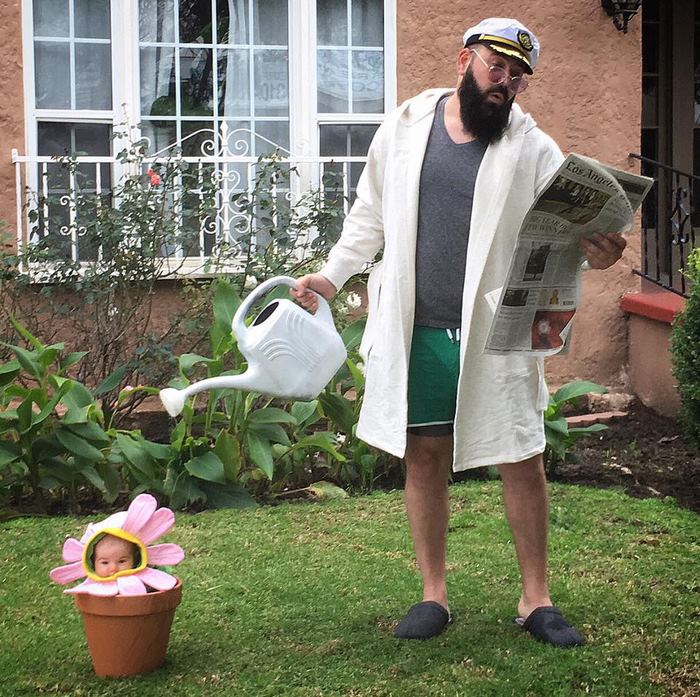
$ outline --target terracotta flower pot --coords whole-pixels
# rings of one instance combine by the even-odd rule
[[[173,617],[182,597],[182,584],[180,579],[172,590],[148,593],[143,595],[102,597],[88,594],[75,594],[75,603],[81,614],[95,673],[102,677],[123,677],[152,671],[161,666],[165,659]]]

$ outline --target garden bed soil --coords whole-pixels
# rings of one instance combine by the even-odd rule
[[[573,448],[574,461],[558,465],[550,476],[550,480],[597,487],[620,487],[631,496],[643,498],[673,496],[679,505],[700,513],[700,453],[683,436],[679,425],[675,420],[662,416],[636,402],[629,406],[627,416],[610,421],[608,430],[583,438]]]

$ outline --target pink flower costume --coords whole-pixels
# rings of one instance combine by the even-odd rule
[[[81,539],[70,538],[65,541],[62,552],[63,558],[68,564],[54,568],[50,573],[50,577],[55,583],[66,584],[87,576],[81,584],[65,590],[64,593],[85,593],[102,596],[129,595],[147,594],[147,587],[160,591],[172,589],[178,581],[175,577],[161,570],[150,568],[148,564],[163,565],[175,565],[184,559],[184,553],[180,545],[169,543],[147,546],[172,528],[175,521],[174,513],[169,508],[157,508],[157,500],[149,494],[141,494],[132,501],[127,511],[115,513],[100,523],[89,524]],[[90,560],[95,544],[106,535],[112,535],[134,544],[139,551],[136,567],[119,571],[104,578],[96,574]]]

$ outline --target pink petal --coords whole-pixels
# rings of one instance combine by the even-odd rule
[[[147,588],[139,578],[135,575],[128,575],[130,576],[118,577],[116,580],[120,595],[143,595],[147,593]]]
[[[55,582],[61,584],[66,584],[76,580],[85,576],[86,574],[81,561],[77,561],[70,564],[54,568],[50,572],[50,578]]]
[[[68,594],[85,593],[100,596],[114,596],[118,594],[118,587],[115,581],[96,582],[91,579],[86,579],[84,582],[72,588],[66,590],[63,592]]]
[[[69,538],[65,540],[62,551],[62,556],[65,561],[70,562],[81,561],[84,548],[84,545],[74,538]]]
[[[95,532],[94,526],[91,522],[87,527],[84,533],[80,539],[80,543],[84,545],[88,542]]]
[[[174,576],[159,570],[146,567],[140,572],[136,574],[145,584],[157,590],[168,590],[172,588],[177,584],[177,580]]]
[[[143,543],[147,545],[154,541],[167,532],[172,528],[175,522],[175,517],[173,511],[167,508],[160,508],[153,513],[150,519],[140,530],[139,537]]]
[[[147,548],[148,564],[161,565],[174,565],[180,563],[184,558],[184,552],[179,545],[171,543],[164,543]]]
[[[149,520],[157,508],[157,502],[155,498],[149,494],[141,494],[132,501],[128,509],[126,519],[121,527],[127,532],[137,537],[139,532]]]

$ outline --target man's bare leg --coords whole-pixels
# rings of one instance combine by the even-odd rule
[[[500,465],[498,469],[502,479],[505,510],[514,541],[522,582],[522,591],[517,610],[520,617],[525,618],[537,607],[552,605],[547,583],[548,500],[543,461],[541,454],[524,461]]]
[[[413,435],[407,433],[405,503],[417,561],[423,581],[423,601],[436,601],[444,607],[448,607],[446,583],[446,542],[449,512],[448,503],[448,482],[453,453],[453,436],[426,437]]]

